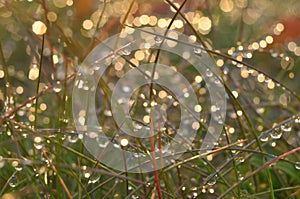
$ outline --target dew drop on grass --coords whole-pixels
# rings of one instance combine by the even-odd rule
[[[16,171],[21,171],[23,168],[21,164],[20,165],[19,161],[15,160],[13,161],[11,162],[13,163],[11,163],[13,167],[14,167]]]
[[[91,173],[87,171],[86,172],[85,170],[83,174],[85,178],[89,178],[91,175]]]
[[[296,162],[295,164],[295,168],[298,170],[300,170],[300,162]]]
[[[236,161],[241,163],[245,162],[245,157],[244,159],[243,155],[240,155],[235,158]]]
[[[240,174],[239,173],[238,179],[241,181],[245,178]]]
[[[267,135],[262,135],[264,136],[260,137],[260,141],[263,142],[267,142],[269,140],[269,136]]]
[[[13,188],[17,186],[18,184],[18,180],[16,176],[12,176],[9,182],[9,186]]]
[[[163,41],[161,37],[157,36],[155,36],[154,39],[156,44],[161,44],[162,42]]]
[[[282,135],[282,130],[280,128],[276,128],[270,133],[272,134],[270,134],[273,139],[280,139]]]
[[[216,184],[217,182],[217,177],[215,176],[207,182],[208,183],[206,184],[211,186]]]
[[[35,137],[34,140],[34,147],[38,150],[42,149],[44,145],[43,142],[43,138],[41,137]]]
[[[278,58],[279,54],[276,50],[271,50],[270,52],[272,57],[276,58],[277,56]]]
[[[67,138],[68,142],[71,143],[76,143],[79,139],[79,135],[75,132],[71,133],[67,136]]]
[[[212,77],[213,75],[212,71],[208,69],[206,71],[206,76],[208,77]]]
[[[95,173],[92,175],[91,176],[88,183],[90,184],[94,184],[98,182],[99,181],[101,176],[99,175],[101,174]]]
[[[53,90],[56,94],[57,93],[61,92],[62,88],[61,82],[59,80],[58,82],[57,80],[56,85],[54,85]]]
[[[105,110],[104,113],[105,116],[110,117],[112,116],[112,112],[109,110]]]
[[[96,71],[100,69],[100,66],[98,65],[94,65],[93,68],[94,71]]]
[[[193,192],[193,198],[197,198],[198,194],[197,192]]]
[[[197,55],[201,55],[202,51],[201,48],[194,48],[194,53]]]
[[[292,128],[292,123],[290,122],[288,122],[281,125],[281,130],[284,132],[291,132]]]
[[[126,48],[121,51],[122,55],[127,56],[131,54],[131,51],[128,49]]]
[[[106,148],[110,142],[111,141],[98,141],[98,146],[101,148]]]

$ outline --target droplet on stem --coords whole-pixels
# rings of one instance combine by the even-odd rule
[[[42,149],[44,145],[43,142],[43,138],[41,137],[35,137],[34,140],[34,147],[38,150]]]
[[[19,161],[15,160],[13,161],[11,162],[13,163],[11,163],[13,167],[14,167],[16,171],[21,171],[23,168],[21,164],[20,165]]]
[[[17,186],[18,184],[18,179],[15,175],[13,176],[12,176],[9,182],[9,186],[13,188]]]
[[[89,182],[87,183],[92,184],[93,184],[97,183],[100,179],[101,175],[97,173],[93,173],[90,177]]]
[[[210,179],[207,183],[207,185],[210,185],[211,186],[216,184],[217,180],[217,176],[214,176],[214,177]]]
[[[197,55],[201,55],[202,51],[201,48],[194,48],[194,53]]]
[[[54,85],[53,90],[56,94],[57,93],[61,92],[62,88],[61,82],[59,81],[57,81],[55,87]]]
[[[291,122],[288,122],[281,125],[281,130],[284,132],[291,132],[292,128],[292,126]]]
[[[68,142],[72,143],[76,143],[79,139],[78,133],[74,132],[73,132],[71,133],[67,136],[67,138]]]
[[[274,139],[280,139],[282,135],[282,130],[281,129],[277,127],[278,128],[273,129],[273,130],[270,135],[272,135],[270,136]]]
[[[161,37],[157,36],[155,36],[154,39],[156,44],[161,44],[162,42],[163,41]]]
[[[206,71],[206,76],[208,77],[212,77],[213,75],[212,71],[208,69]]]
[[[268,135],[264,135],[260,137],[260,141],[265,142],[267,142],[269,140],[269,136]]]
[[[131,54],[131,53],[130,49],[126,48],[121,51],[122,55],[127,56]]]

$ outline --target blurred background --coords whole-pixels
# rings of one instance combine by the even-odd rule
[[[1,0],[0,5],[0,126],[0,197],[5,193],[12,193],[9,198],[28,197],[27,192],[36,193],[39,186],[30,187],[28,181],[38,185],[42,179],[48,188],[43,187],[43,193],[34,196],[44,198],[63,198],[65,191],[47,158],[40,151],[43,147],[58,166],[74,197],[141,198],[155,198],[160,194],[153,194],[155,185],[152,173],[147,176],[132,175],[128,182],[128,176],[119,179],[115,172],[105,168],[111,174],[99,174],[87,173],[87,167],[97,169],[98,164],[88,159],[89,155],[74,154],[71,148],[84,154],[84,147],[76,141],[81,139],[75,131],[72,116],[72,90],[78,65],[82,63],[95,46],[114,34],[132,31],[132,28],[147,27],[167,28],[172,20],[169,28],[188,35],[191,39],[202,43],[205,47],[213,52],[212,57],[224,80],[228,86],[228,111],[222,138],[218,146],[226,146],[228,140],[235,142],[242,139],[255,140],[255,136],[248,132],[253,131],[258,135],[269,130],[273,132],[277,125],[288,119],[288,125],[293,126],[293,131],[286,126],[281,128],[288,133],[283,141],[277,141],[276,135],[264,141],[264,150],[269,154],[268,158],[281,154],[299,146],[299,124],[300,70],[300,0],[295,0],[110,0]],[[216,169],[198,170],[208,164],[206,161],[189,165],[180,174],[178,166],[163,173],[162,187],[174,197],[164,193],[166,198],[196,198],[200,196],[215,198],[221,195],[228,185],[233,185],[236,181],[264,163],[259,157],[250,155],[247,160],[249,164],[234,171],[235,166],[231,166],[222,179],[220,187],[211,188],[216,182],[208,186],[202,183],[203,179],[207,179]],[[275,189],[289,187],[291,191],[284,192],[277,198],[292,198],[300,194],[295,187],[299,189],[300,180],[298,174],[300,167],[299,152],[289,160],[287,164],[280,164],[272,170]],[[269,179],[263,174],[241,188],[247,196],[266,192],[268,194]],[[227,151],[223,151],[223,156],[210,156],[204,160],[212,161],[216,168],[233,155]],[[206,95],[205,85],[191,73],[187,72],[186,77],[195,85],[201,84],[197,91],[201,95]],[[114,66],[114,76],[120,76],[125,61],[118,61]],[[141,61],[140,54],[135,52],[130,60],[138,65]],[[54,142],[43,138],[54,132],[60,137]],[[133,190],[146,178],[150,184],[146,184],[134,194]],[[101,188],[100,183],[112,177],[112,181]],[[181,180],[170,180],[176,174],[183,176]],[[109,120],[110,114],[102,108],[103,115]],[[61,152],[67,139],[68,152]],[[245,163],[245,155],[236,161],[240,164]],[[38,180],[32,178],[36,173],[41,176]],[[237,178],[229,176],[230,172],[235,173]],[[177,113],[169,112],[174,119]],[[74,173],[67,173],[70,168],[74,169]],[[33,136],[29,133],[39,134],[43,136]],[[55,189],[59,190],[62,194],[56,193]],[[296,163],[296,168],[289,165]],[[204,111],[211,108],[202,107]],[[251,149],[258,151],[257,146]],[[90,196],[85,191],[92,192]],[[90,181],[93,176],[96,180]],[[140,180],[137,184],[134,179]],[[250,120],[254,126],[249,125]]]

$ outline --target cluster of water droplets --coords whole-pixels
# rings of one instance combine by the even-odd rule
[[[271,129],[267,132],[265,132],[261,133],[260,137],[260,141],[265,142],[269,141],[269,138],[272,138],[273,140],[277,140],[281,139],[284,135],[292,132],[293,130],[298,131],[299,131],[300,123],[300,116],[298,115],[295,116],[291,118],[279,125],[277,125]]]

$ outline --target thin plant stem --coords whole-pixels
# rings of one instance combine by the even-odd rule
[[[56,168],[52,162],[49,158],[45,151],[42,151],[42,154],[47,160],[51,167],[54,172],[55,172],[58,177],[59,181],[66,193],[68,198],[71,199],[72,199],[72,196],[68,188],[59,174]]]
[[[39,70],[37,82],[36,90],[36,94],[37,96],[39,92],[39,88],[41,79],[41,73],[43,61],[44,44],[45,40],[45,36],[43,33],[42,40],[42,45],[40,55]],[[35,110],[34,117],[35,115],[34,125],[35,130],[37,127],[37,118],[38,102],[38,98],[39,100],[38,96],[35,100]]]
[[[279,161],[280,160],[300,150],[300,147],[297,147],[281,155],[266,163],[249,174],[242,180],[236,183],[230,188],[227,190],[219,197],[220,199],[227,195],[230,192],[235,188],[250,178],[254,175],[266,168],[267,168],[272,164]],[[274,195],[274,191],[275,190],[270,190],[269,193],[272,194],[272,191]]]

